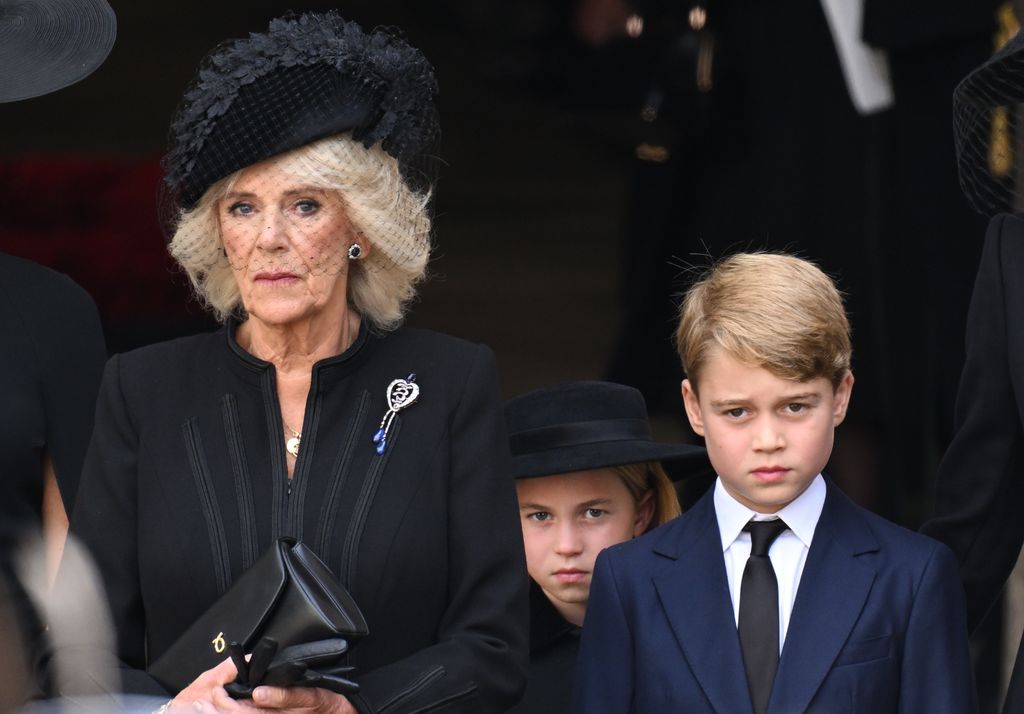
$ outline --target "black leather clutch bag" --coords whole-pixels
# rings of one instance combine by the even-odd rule
[[[369,632],[366,622],[359,608],[344,587],[339,584],[330,569],[308,548],[291,538],[281,538],[247,571],[155,661],[149,665],[148,672],[170,692],[177,693],[189,684],[201,673],[215,666],[229,656],[228,645],[238,642],[247,654],[262,638],[270,638],[283,648],[328,639],[345,639],[350,647]]]

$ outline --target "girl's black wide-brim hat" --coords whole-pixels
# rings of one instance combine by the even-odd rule
[[[390,31],[380,29],[369,32],[331,12],[289,16],[271,21],[268,31],[221,45],[204,59],[171,124],[170,149],[164,159],[165,183],[174,205],[180,210],[191,210],[211,185],[241,169],[329,136],[347,132],[367,147],[380,143],[383,149],[398,160],[404,178],[415,191],[428,191],[432,180],[431,158],[439,134],[434,101],[437,90],[433,70],[423,54]]]
[[[968,74],[955,88],[953,98],[954,137],[961,187],[973,207],[980,213],[990,216],[1003,212],[1012,212],[1021,210],[1021,153],[1024,148],[1024,136],[1020,135],[1020,112],[1024,97],[1024,34],[1018,32],[988,60]]]
[[[0,0],[0,103],[12,102],[38,96],[59,90],[83,79],[100,66],[109,54],[116,36],[116,16],[106,0]]]
[[[510,437],[513,476],[518,479],[582,471],[652,461],[689,461],[696,469],[707,464],[706,449],[692,445],[660,443],[653,440],[644,399],[638,390],[624,385],[598,381],[580,381],[542,388],[506,401],[505,414]]]

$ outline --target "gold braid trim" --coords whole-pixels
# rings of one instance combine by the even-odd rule
[[[999,106],[994,110],[991,122],[991,136],[989,145],[988,162],[990,171],[996,178],[1005,178],[1010,175],[1014,162],[1013,139],[1010,130],[1010,122],[1009,107]],[[994,37],[994,49],[997,51],[1007,43],[1020,29],[1020,24],[1015,14],[1012,2],[1006,2],[997,9],[997,18],[998,28]]]

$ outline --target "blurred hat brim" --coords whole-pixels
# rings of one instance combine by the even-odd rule
[[[116,35],[116,16],[106,0],[0,0],[0,103],[11,102],[35,97],[59,90],[85,78],[101,65],[111,51]]]

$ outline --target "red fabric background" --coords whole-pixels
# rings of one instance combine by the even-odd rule
[[[168,255],[157,215],[158,191],[161,175],[158,159],[118,159],[62,156],[22,158],[0,162],[0,251],[34,260],[69,275],[91,293],[106,321],[135,320],[149,316],[167,320],[200,312],[189,296],[187,280]]]

